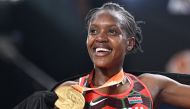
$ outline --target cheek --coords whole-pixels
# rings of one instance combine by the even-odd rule
[[[125,40],[122,40],[115,42],[115,46],[116,50],[115,48],[117,54],[119,55],[123,55],[121,54],[125,55],[126,53],[126,45],[127,47]]]
[[[88,36],[86,41],[86,45],[88,50],[89,51],[93,43],[93,38],[89,36]]]
[[[121,37],[117,37],[119,38],[113,39],[111,40],[114,46],[119,49],[124,48],[126,45],[126,39]]]
[[[91,37],[87,36],[86,42],[87,48],[89,46],[91,41],[90,42],[90,38]]]

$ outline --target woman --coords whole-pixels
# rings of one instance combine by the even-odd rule
[[[94,9],[89,12],[87,16],[87,26],[88,30],[87,45],[88,52],[92,61],[94,65],[94,68],[91,73],[74,81],[68,81],[61,84],[57,86],[54,90],[59,98],[55,97],[55,94],[50,92],[46,92],[46,94],[43,92],[35,94],[16,107],[16,108],[27,107],[33,106],[33,109],[35,108],[44,109],[56,107],[61,108],[65,108],[64,105],[68,105],[67,109],[74,108],[78,109],[74,105],[70,105],[71,102],[74,102],[78,106],[77,102],[86,102],[81,106],[87,109],[143,109],[151,109],[156,108],[156,104],[159,102],[163,102],[184,108],[190,108],[190,86],[184,85],[177,82],[167,77],[159,75],[151,74],[143,74],[137,77],[133,76],[131,73],[123,71],[123,63],[126,55],[132,52],[133,53],[139,50],[142,51],[140,43],[141,43],[142,38],[140,29],[137,25],[133,16],[122,7],[117,4],[113,3],[105,3],[102,7]],[[84,98],[79,99],[81,95],[77,96],[78,92],[83,94]],[[70,93],[71,98],[67,98],[68,93]],[[37,98],[39,102],[34,102]],[[74,89],[75,91],[71,90]]]

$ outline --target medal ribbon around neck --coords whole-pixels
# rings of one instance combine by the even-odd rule
[[[111,77],[111,78],[102,85],[98,87],[94,88],[90,88],[78,85],[72,85],[72,87],[81,93],[85,92],[83,91],[96,90],[102,88],[103,88],[115,85],[121,83],[125,77],[123,70],[124,69],[120,70],[120,72]],[[91,82],[92,80],[92,76],[89,81]]]
[[[77,84],[78,85],[64,86],[58,87],[55,91],[55,92],[58,97],[58,98],[55,103],[55,106],[60,109],[83,109],[85,104],[85,100],[83,95],[82,94],[84,91],[95,90],[102,88],[103,88],[115,85],[120,83],[124,80],[125,76],[122,68],[117,74],[112,77],[102,85],[98,87],[94,88],[92,88],[81,86]],[[92,80],[92,76],[90,75],[91,76],[89,80],[91,81]]]

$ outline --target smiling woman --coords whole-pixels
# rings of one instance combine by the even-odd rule
[[[137,77],[133,75],[133,72],[127,72],[123,71],[123,66],[124,60],[127,54],[131,52],[135,52],[138,50],[142,51],[141,46],[142,37],[140,28],[137,25],[133,16],[122,7],[115,3],[105,3],[102,7],[91,10],[87,16],[87,22],[88,34],[86,43],[89,55],[94,65],[94,67],[90,73],[77,79],[78,80],[62,82],[55,86],[52,92],[46,94],[42,96],[37,95],[27,99],[20,104],[14,109],[26,109],[25,106],[29,109],[47,109],[51,108],[68,109],[83,109],[81,108],[88,109],[151,109],[156,108],[155,104],[159,102],[163,102],[171,104],[177,106],[185,108],[190,108],[190,86],[181,84],[167,77],[161,75],[151,74],[142,74]],[[48,96],[54,97],[54,99]]]
[[[127,51],[127,42],[127,37],[125,33],[121,30],[121,26],[120,25],[116,20],[115,16],[114,16],[108,11],[101,11],[97,13],[96,16],[91,22],[89,26],[89,32],[87,40],[87,46],[89,54],[94,64],[95,64],[95,68],[98,67],[102,67],[106,68],[106,66],[108,70],[110,70],[117,64],[122,64],[126,53]],[[118,72],[120,68],[117,68]]]

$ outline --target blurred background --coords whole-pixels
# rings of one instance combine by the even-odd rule
[[[91,71],[93,67],[86,49],[86,37],[87,35],[84,20],[85,16],[90,9],[102,5],[102,4],[111,0],[4,0],[0,0],[0,77],[0,81],[1,91],[0,95],[1,99],[1,108],[11,109],[11,108],[36,91],[50,89],[56,82],[70,78],[74,76],[86,73]],[[190,0],[113,0],[111,1],[118,3],[126,8],[130,13],[134,15],[137,21],[143,21],[146,23],[141,26],[144,39],[142,46],[144,50],[144,53],[138,53],[130,55],[127,57],[124,65],[125,71],[156,71],[163,72],[186,73],[190,72],[190,32],[189,28],[190,22]],[[160,109],[178,109],[176,108],[165,104],[160,107]],[[177,67],[177,69],[172,69]]]

